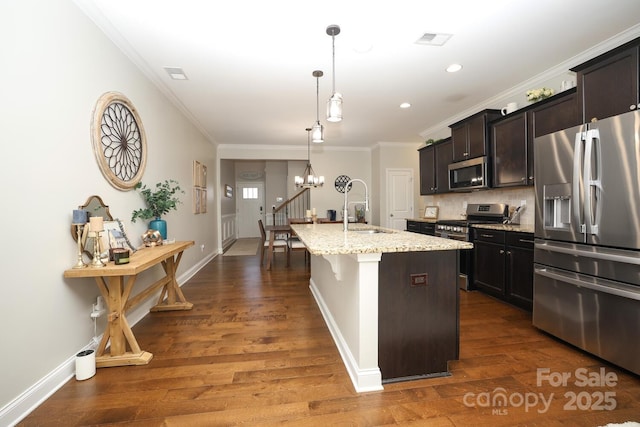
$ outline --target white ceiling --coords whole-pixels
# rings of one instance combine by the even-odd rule
[[[311,73],[317,69],[325,72],[320,81],[320,120],[325,126],[325,146],[371,146],[378,142],[422,142],[426,133],[461,113],[478,106],[498,108],[503,105],[485,105],[488,100],[575,58],[589,50],[614,37],[639,37],[640,0],[439,0],[328,0],[312,2],[305,0],[239,0],[217,1],[195,0],[75,0],[106,34],[217,144],[299,145],[306,148],[307,136],[305,129],[313,124],[316,114],[316,80]],[[326,34],[327,25],[338,24],[342,31],[336,38],[336,89],[344,95],[344,120],[338,124],[325,121],[325,105],[332,88],[331,37]],[[424,33],[448,33],[454,35],[442,48],[415,44]],[[182,67],[189,79],[185,81],[171,80],[162,67]],[[456,74],[445,73],[445,68],[456,61],[465,67]],[[400,102],[411,102],[411,109],[400,110]],[[366,53],[355,52],[368,44],[372,49]]]

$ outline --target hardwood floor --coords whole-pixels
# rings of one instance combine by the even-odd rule
[[[385,391],[356,394],[325,323],[308,288],[309,272],[302,253],[293,253],[290,269],[281,255],[270,272],[260,266],[259,257],[218,257],[181,288],[194,307],[191,311],[150,313],[133,328],[141,347],[155,355],[148,365],[98,369],[96,376],[83,382],[72,379],[19,424],[23,426],[73,426],[96,425],[166,426],[286,425],[301,426],[336,425],[363,426],[392,425],[434,426],[596,426],[632,420],[640,421],[640,382],[639,378],[553,339],[532,327],[529,314],[476,292],[461,292],[460,327],[461,331],[460,360],[449,363],[452,376],[385,385]],[[584,367],[589,375],[599,376],[601,366],[608,375],[617,375],[617,385],[580,387],[575,370]],[[571,373],[566,386],[552,386],[548,380],[537,386],[538,368],[549,368],[548,375]],[[486,396],[493,399],[502,393],[508,404],[501,406],[487,404]],[[593,405],[615,405],[615,410],[586,410]],[[547,409],[539,398],[552,402]],[[614,393],[603,400],[604,392]],[[572,402],[571,392],[579,399]],[[525,399],[531,406],[525,409]]]

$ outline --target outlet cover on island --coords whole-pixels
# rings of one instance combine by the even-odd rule
[[[520,206],[526,206],[526,199],[524,199],[520,201]]]

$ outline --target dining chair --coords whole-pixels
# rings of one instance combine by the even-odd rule
[[[309,259],[309,254],[306,247],[292,229],[288,239],[288,246],[290,251],[305,251],[305,263],[307,263]],[[312,222],[304,218],[289,218],[288,220],[289,224],[307,224]]]
[[[264,264],[265,253],[269,248],[269,240],[267,237],[263,222],[260,218],[258,221],[262,242],[261,247],[261,265]],[[286,239],[275,238],[273,244],[273,249],[274,253],[280,249],[284,252],[288,252],[288,243]]]

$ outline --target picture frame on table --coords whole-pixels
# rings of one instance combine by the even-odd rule
[[[121,248],[130,250],[132,253],[136,251],[136,249],[131,243],[128,237],[123,223],[118,218],[113,220],[104,222],[104,231],[101,235],[101,243],[100,252],[103,253],[111,248]]]
[[[423,218],[428,219],[434,219],[434,220],[438,218],[438,213],[439,209],[438,206],[426,206]]]

